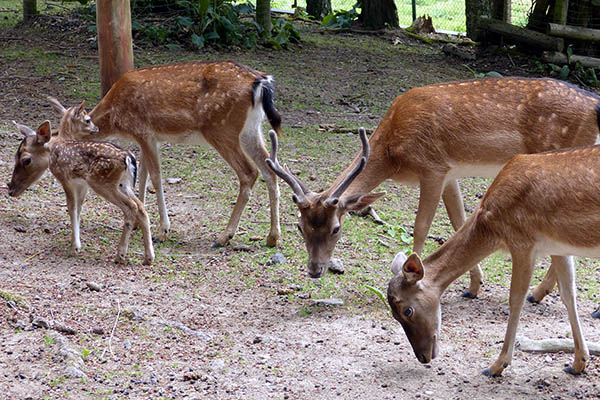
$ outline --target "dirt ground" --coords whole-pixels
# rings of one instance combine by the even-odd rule
[[[211,242],[230,209],[231,195],[221,207],[187,187],[167,186],[167,197],[176,239],[156,247],[160,256],[151,268],[140,265],[139,235],[133,235],[131,260],[126,266],[111,262],[121,217],[93,196],[86,202],[82,225],[83,255],[71,258],[67,254],[70,231],[62,189],[48,176],[19,199],[8,198],[5,186],[0,189],[0,399],[482,399],[560,399],[600,397],[600,361],[593,355],[583,376],[572,377],[561,370],[570,360],[570,354],[530,354],[516,349],[513,362],[501,378],[491,379],[480,374],[499,353],[507,320],[508,287],[488,282],[479,298],[471,301],[458,296],[461,286],[453,284],[443,297],[442,354],[429,365],[419,364],[403,332],[378,301],[356,303],[348,292],[331,293],[345,302],[342,306],[313,306],[312,287],[301,262],[288,262],[278,275],[271,274],[261,244],[211,249]],[[275,74],[277,81],[277,103],[288,127],[344,121],[374,127],[393,97],[416,85],[469,77],[469,72],[459,66],[466,61],[445,56],[440,46],[428,46],[392,33],[376,37],[323,34],[313,27],[305,33],[309,39],[293,52],[272,52],[267,50],[199,53],[195,57],[232,58]],[[0,32],[0,181],[8,182],[19,137],[11,123],[12,118],[34,126],[52,114],[44,97],[57,92],[68,104],[85,96],[75,90],[80,80],[95,80],[95,45],[81,24],[65,19],[40,20],[44,34],[24,26]],[[525,305],[518,334],[536,339],[571,336],[566,313],[556,292],[540,305]],[[483,50],[478,61],[469,63],[474,70],[519,75],[531,75],[531,62]],[[61,53],[60,63],[75,72],[57,74],[28,61],[15,62],[14,52],[43,48],[42,55]],[[286,187],[282,187],[283,241],[294,241],[300,261],[306,259],[294,225],[294,210]],[[587,340],[600,342],[600,321],[588,317],[596,304],[588,298],[578,303]],[[404,49],[392,54],[367,53],[368,44],[396,42]],[[161,50],[136,48],[136,60],[153,61]],[[350,157],[345,153],[333,154],[331,162],[344,165]],[[320,110],[300,105],[306,99],[328,105]],[[259,203],[251,203],[244,217],[250,219]],[[406,206],[415,209],[415,191]],[[290,286],[288,277],[303,283]],[[364,98],[351,99],[351,92]],[[380,262],[387,269],[388,258]]]

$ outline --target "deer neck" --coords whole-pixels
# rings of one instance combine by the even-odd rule
[[[501,248],[501,242],[493,235],[488,231],[485,230],[481,224],[477,224],[478,209],[463,225],[456,233],[437,250],[423,261],[425,270],[424,283],[438,292],[440,297],[448,286],[462,275],[473,268],[476,264],[495,251]]]

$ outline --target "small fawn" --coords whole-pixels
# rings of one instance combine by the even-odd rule
[[[437,354],[441,318],[440,297],[451,283],[487,256],[500,249],[508,250],[512,258],[512,272],[509,302],[509,319],[502,349],[497,359],[483,374],[498,376],[511,362],[519,317],[532,276],[535,260],[550,254],[562,301],[566,306],[574,340],[574,362],[565,371],[576,375],[584,370],[589,354],[580,325],[576,306],[573,256],[600,257],[600,145],[528,155],[517,155],[508,162],[492,183],[475,212],[453,236],[436,251],[422,261],[415,252],[408,257],[399,252],[392,264],[393,277],[388,284],[388,299],[394,318],[400,322],[419,361],[429,363]]]
[[[80,216],[82,205],[89,187],[102,197],[122,210],[124,215],[124,224],[117,252],[116,262],[125,262],[131,232],[136,224],[141,228],[145,251],[143,263],[148,266],[155,259],[148,216],[141,201],[134,194],[133,187],[135,183],[137,166],[134,156],[129,152],[111,143],[95,141],[73,140],[69,138],[68,126],[62,124],[57,135],[52,135],[50,121],[44,121],[35,132],[26,126],[15,123],[24,137],[17,150],[12,178],[8,186],[10,196],[17,197],[38,180],[48,168],[61,184],[65,192],[72,230],[71,253],[77,253],[81,247],[80,236]],[[66,110],[70,114],[84,113],[83,105]],[[87,125],[90,131],[97,129],[90,121]]]

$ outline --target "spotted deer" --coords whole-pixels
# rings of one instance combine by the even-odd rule
[[[528,155],[518,155],[508,162],[492,183],[477,209],[459,230],[435,252],[422,261],[416,253],[407,258],[399,253],[391,266],[394,276],[388,284],[388,299],[394,318],[400,322],[419,361],[427,363],[437,356],[441,320],[440,297],[449,285],[463,273],[493,252],[502,249],[509,251],[512,258],[512,273],[510,289],[508,325],[500,355],[484,374],[498,377],[511,362],[519,317],[532,276],[535,260],[539,257],[551,255],[562,301],[566,307],[574,341],[574,361],[565,371],[576,375],[585,369],[589,354],[580,325],[576,306],[573,256],[600,257],[600,246],[600,145]]]
[[[141,161],[139,191],[140,200],[144,203],[148,173],[156,191],[160,221],[158,239],[166,240],[170,224],[165,202],[161,176],[159,146],[161,142],[180,144],[207,144],[214,148],[236,173],[240,183],[238,197],[226,228],[216,239],[215,246],[225,246],[236,232],[240,219],[260,170],[266,182],[269,195],[271,228],[266,241],[268,246],[276,246],[280,237],[279,208],[279,189],[276,175],[266,166],[265,159],[268,155],[261,131],[261,124],[265,115],[275,131],[281,135],[281,118],[273,103],[273,86],[271,76],[231,61],[221,62],[191,62],[142,68],[125,73],[112,87],[96,107],[88,113],[91,120],[100,130],[96,133],[76,132],[76,138],[101,138],[116,135],[138,144],[141,150]],[[64,115],[65,109],[55,98],[50,101],[60,114]]]
[[[48,168],[63,187],[66,197],[72,232],[71,252],[76,253],[81,249],[80,232],[80,215],[87,192],[90,187],[99,195],[122,210],[125,219],[116,258],[116,262],[125,262],[132,228],[137,225],[141,228],[145,251],[143,263],[147,265],[151,264],[154,258],[154,253],[148,216],[141,201],[134,194],[137,166],[134,156],[129,152],[111,143],[94,141],[72,140],[68,127],[62,124],[57,134],[52,135],[50,122],[46,121],[35,131],[24,125],[16,124],[24,137],[17,150],[12,178],[8,186],[10,196],[17,197],[38,180]],[[65,114],[84,113],[83,104],[78,107],[71,107]],[[93,131],[97,128],[88,120],[86,130]],[[88,119],[83,115],[82,120]]]
[[[595,144],[598,140],[598,130],[596,106],[600,100],[596,95],[561,81],[550,79],[506,78],[488,78],[438,84],[415,88],[396,98],[367,143],[363,139],[363,149],[327,190],[315,193],[288,171],[280,169],[274,171],[292,187],[294,194],[293,198],[300,212],[298,227],[304,238],[308,253],[308,271],[311,277],[317,278],[327,271],[335,245],[341,236],[343,219],[348,211],[359,210],[375,201],[383,193],[369,193],[388,178],[400,183],[418,184],[420,189],[419,203],[414,226],[413,253],[421,253],[441,196],[455,231],[463,224],[466,215],[457,179],[468,176],[494,177],[511,157],[520,153],[535,153],[561,148]],[[544,281],[535,289],[530,299],[537,302],[553,289],[556,281],[552,266]],[[465,297],[476,297],[480,288],[482,273],[477,265],[470,272],[470,285]]]

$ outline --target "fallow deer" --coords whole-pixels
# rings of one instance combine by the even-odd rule
[[[419,361],[429,363],[437,354],[441,320],[440,297],[452,282],[487,256],[500,249],[508,250],[512,257],[512,273],[510,291],[508,324],[500,356],[483,374],[499,376],[511,361],[519,317],[532,276],[535,260],[539,257],[551,255],[562,301],[566,306],[574,340],[574,363],[564,370],[575,375],[584,370],[589,354],[580,325],[576,306],[573,256],[600,257],[600,155],[600,145],[528,155],[517,155],[502,169],[489,188],[478,207],[461,228],[435,252],[422,261],[415,252],[408,259],[402,254],[397,255],[392,265],[393,276],[388,285],[388,299],[394,318],[400,322]]]
[[[265,160],[268,155],[260,128],[265,114],[276,133],[281,134],[281,118],[273,103],[273,86],[271,76],[236,63],[228,62],[191,62],[142,68],[124,73],[89,115],[94,124],[98,126],[100,132],[90,135],[84,132],[77,134],[76,138],[101,138],[116,135],[139,144],[141,151],[141,161],[139,191],[140,200],[144,203],[148,172],[156,193],[160,218],[159,239],[166,239],[170,226],[165,202],[161,176],[159,146],[161,142],[184,144],[207,144],[213,147],[237,174],[240,184],[238,197],[226,228],[217,238],[215,246],[226,245],[236,232],[242,213],[248,201],[259,170],[265,179],[269,194],[271,226],[266,245],[276,246],[280,237],[279,208],[279,190],[277,178],[266,165]],[[50,101],[59,113],[64,114],[65,108],[55,99]]]
[[[494,177],[511,157],[520,153],[535,153],[561,148],[595,144],[598,140],[598,115],[595,108],[599,101],[598,96],[561,81],[549,79],[509,78],[488,78],[437,84],[414,88],[395,99],[369,140],[370,150],[363,144],[363,150],[329,188],[319,193],[311,191],[299,179],[283,169],[279,169],[275,172],[293,188],[295,201],[300,211],[298,226],[304,238],[308,253],[308,271],[311,277],[317,278],[327,271],[335,245],[340,237],[343,220],[348,211],[359,210],[379,198],[381,193],[368,193],[389,178],[400,183],[418,184],[420,188],[419,204],[414,225],[413,253],[421,254],[441,195],[454,230],[458,229],[465,221],[465,213],[457,178],[469,176]],[[530,301],[539,302],[556,285],[552,266],[545,280],[534,291]],[[482,277],[481,269],[476,265],[471,272],[470,286],[463,296],[474,297],[478,294]]]
[[[131,232],[135,224],[141,228],[145,251],[143,263],[147,265],[151,264],[154,258],[154,254],[148,216],[141,201],[134,194],[137,166],[134,156],[129,152],[113,144],[107,142],[70,140],[68,130],[62,124],[57,135],[52,135],[50,122],[46,121],[35,131],[24,125],[16,124],[24,137],[18,148],[15,158],[15,165],[11,181],[8,186],[10,196],[17,197],[38,180],[49,167],[55,177],[61,184],[65,192],[72,230],[71,253],[77,253],[81,247],[80,234],[80,216],[83,202],[90,186],[99,195],[122,210],[124,215],[124,223],[116,258],[117,262],[125,262]],[[83,112],[83,105],[66,110],[67,114]],[[90,120],[86,128],[91,131],[97,129]]]

